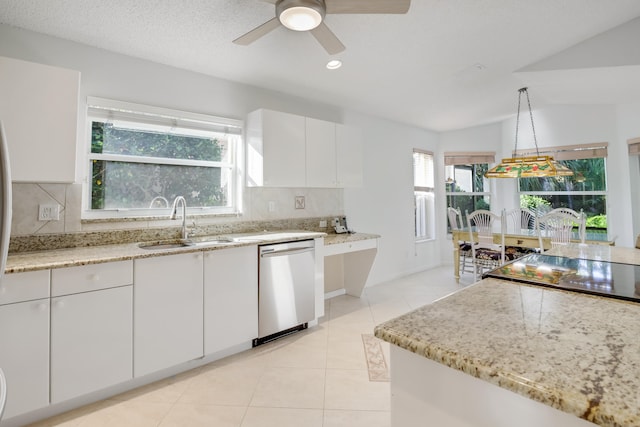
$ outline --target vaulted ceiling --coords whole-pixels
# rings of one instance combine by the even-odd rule
[[[640,101],[640,50],[636,41],[640,39],[640,0],[414,0],[406,15],[327,15],[325,22],[346,46],[345,52],[330,56],[309,33],[294,32],[281,26],[248,46],[236,45],[231,41],[274,16],[274,4],[261,0],[191,0],[187,2],[164,0],[0,0],[0,23],[6,24],[197,72],[290,94],[437,131],[457,129],[495,121],[515,113],[518,88],[528,85],[534,107],[550,104],[614,103]],[[326,70],[325,63],[335,57],[345,64],[338,70]]]

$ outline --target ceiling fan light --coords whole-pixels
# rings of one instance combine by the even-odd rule
[[[303,6],[298,7],[292,7],[285,10],[279,15],[279,19],[284,26],[292,30],[299,31],[307,31],[316,28],[322,21],[322,15],[315,9]]]

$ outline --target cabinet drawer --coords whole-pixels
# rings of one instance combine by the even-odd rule
[[[133,282],[133,262],[129,260],[127,261],[122,261],[99,264],[94,264],[82,266],[56,269],[52,270],[51,279],[51,293],[52,297],[96,290],[126,285],[131,285]]]
[[[50,270],[40,270],[31,272],[4,274],[0,280],[0,305],[33,300],[43,298],[48,298],[50,294]]]

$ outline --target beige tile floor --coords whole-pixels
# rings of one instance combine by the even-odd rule
[[[460,286],[454,282],[451,266],[445,266],[368,288],[360,299],[345,295],[326,300],[326,312],[319,325],[309,329],[216,362],[34,424],[39,427],[50,426],[132,426],[281,427],[295,426],[316,427],[388,427],[390,423],[390,399],[389,382],[370,381],[361,334],[372,334],[375,325],[445,296],[471,282],[470,274],[462,277]],[[388,343],[381,343],[388,364]]]

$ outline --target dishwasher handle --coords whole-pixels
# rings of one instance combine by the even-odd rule
[[[282,256],[292,255],[302,253],[314,251],[315,247],[310,247],[306,248],[295,248],[282,250],[268,249],[265,250],[259,255],[263,258]]]

